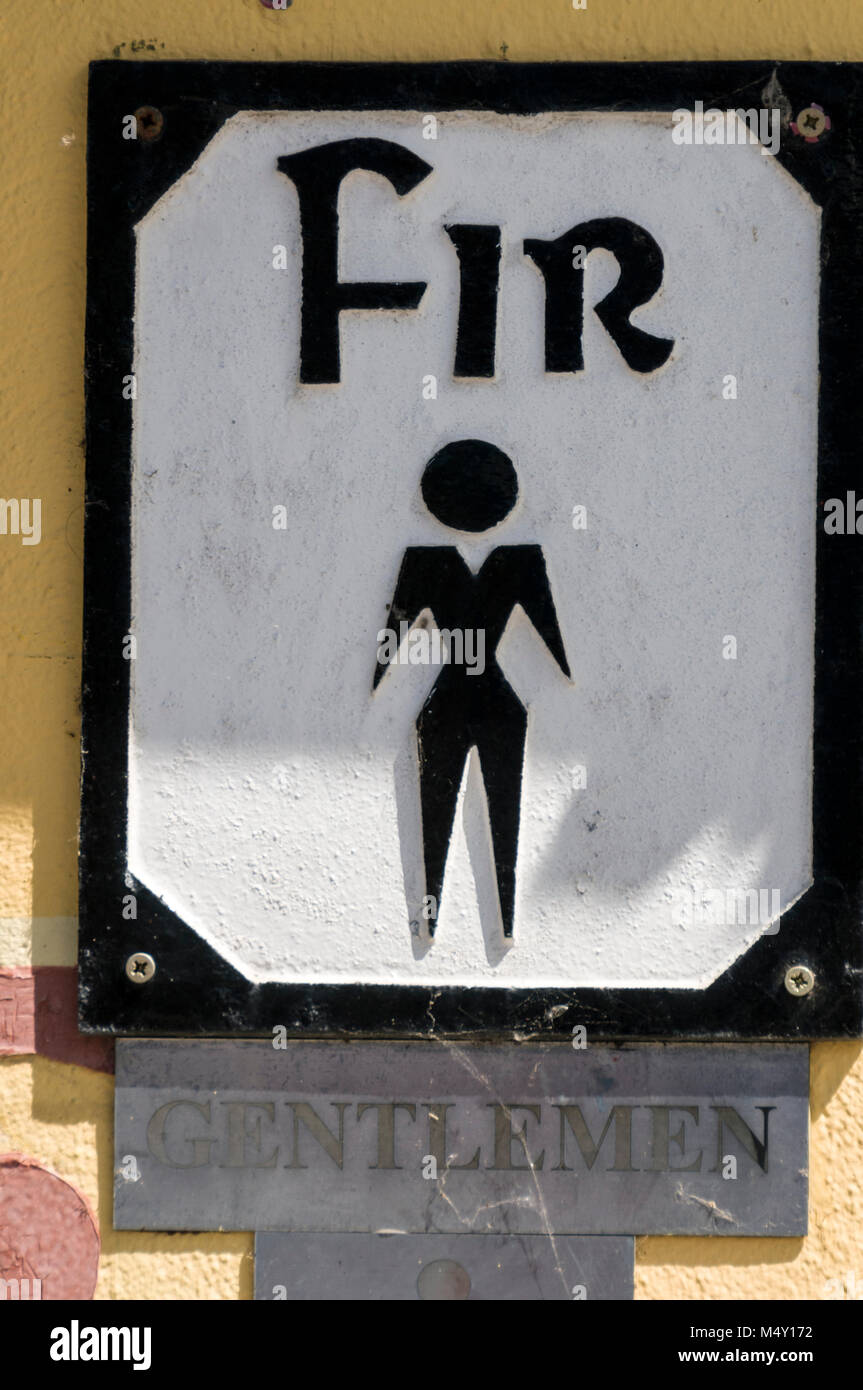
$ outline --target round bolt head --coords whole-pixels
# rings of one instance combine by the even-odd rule
[[[831,121],[821,106],[814,103],[799,112],[791,127],[794,133],[811,143],[817,141],[831,126]]]
[[[153,142],[161,137],[164,127],[164,118],[160,110],[152,106],[141,106],[134,113],[136,121],[138,139],[146,143]]]
[[[125,972],[130,981],[137,984],[145,983],[152,979],[156,970],[156,965],[152,956],[144,952],[136,952],[128,958],[125,967]]]
[[[471,1281],[468,1273],[460,1263],[450,1259],[444,1259],[431,1262],[423,1267],[417,1279],[417,1290],[421,1301],[467,1300],[471,1289]]]
[[[803,965],[794,965],[786,972],[784,984],[788,992],[796,997],[801,997],[810,993],[814,986],[815,980],[813,972],[807,967]]]

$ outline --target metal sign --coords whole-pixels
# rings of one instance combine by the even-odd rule
[[[859,289],[854,65],[356,65],[101,63],[92,66],[89,135],[88,463],[81,901],[83,1026],[128,1033],[565,1032],[586,1024],[594,1037],[817,1037],[860,1031],[860,590],[855,483],[858,398],[853,362]]]
[[[634,1238],[628,1237],[477,1236],[324,1234],[310,1235],[287,1232],[261,1232],[255,1236],[255,1299],[259,1301],[631,1301],[634,1287]]]
[[[127,1040],[119,1042],[115,1107],[115,1228],[476,1235],[600,1235],[665,1234],[804,1235],[807,1227],[809,1058],[806,1045],[700,1046],[645,1044],[625,1051],[600,1045],[580,1051],[560,1041],[504,1047],[500,1043],[290,1042],[283,1049],[262,1041]]]

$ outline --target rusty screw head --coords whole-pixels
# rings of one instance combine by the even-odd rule
[[[136,121],[138,139],[146,143],[151,143],[159,139],[163,132],[165,123],[163,113],[153,106],[141,106],[134,113]]]
[[[800,136],[809,143],[817,142],[823,134],[831,128],[831,120],[820,105],[814,103],[799,112],[795,121],[791,123],[791,129],[794,134]]]
[[[815,980],[814,974],[808,967],[801,965],[794,965],[786,973],[784,983],[788,992],[796,997],[801,997],[811,992],[814,986]]]
[[[144,952],[137,952],[130,956],[126,962],[125,969],[127,976],[133,983],[142,984],[152,979],[156,970],[156,965],[152,956]]]

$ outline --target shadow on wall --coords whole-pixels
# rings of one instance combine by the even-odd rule
[[[810,1048],[810,1112],[812,1121],[816,1121],[822,1116],[847,1075],[863,1053],[863,1041],[850,1041],[813,1043]]]
[[[96,1298],[172,1299],[177,1297],[246,1300],[252,1299],[254,1271],[251,1233],[119,1232],[113,1229],[113,1123],[114,1077],[37,1057],[17,1060],[14,1065],[33,1066],[32,1117],[41,1125],[74,1127],[80,1134],[61,1138],[50,1150],[57,1153],[56,1167],[80,1183],[82,1177],[62,1155],[75,1154],[77,1170],[82,1148],[90,1151],[85,1162],[96,1167],[98,1188],[97,1214],[102,1240],[99,1283]],[[107,1271],[106,1265],[117,1257],[145,1256],[149,1259]],[[234,1271],[212,1265],[216,1260],[230,1261]]]

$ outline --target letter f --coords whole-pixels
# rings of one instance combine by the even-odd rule
[[[320,146],[277,159],[277,168],[294,182],[298,194],[303,247],[300,359],[299,381],[306,383],[327,383],[340,381],[339,313],[344,309],[416,309],[427,287],[426,282],[340,282],[338,278],[338,196],[342,179],[357,168],[385,176],[401,197],[410,191],[431,172],[431,166],[405,147],[379,138],[352,138]]]

